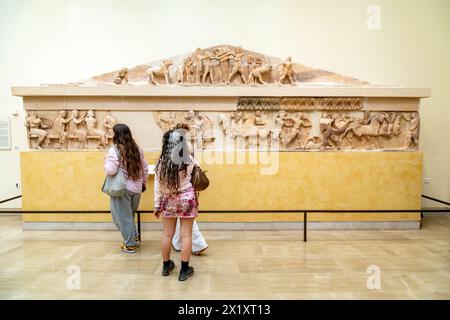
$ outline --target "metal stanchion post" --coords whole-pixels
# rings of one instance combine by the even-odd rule
[[[307,213],[305,210],[304,215],[304,222],[303,220],[304,226],[304,242],[307,242]]]
[[[138,232],[139,241],[141,241],[141,212],[139,211],[137,211]]]

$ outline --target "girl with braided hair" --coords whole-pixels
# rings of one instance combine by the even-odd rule
[[[189,264],[192,248],[192,232],[194,220],[198,213],[198,204],[197,195],[191,183],[191,176],[194,166],[198,165],[197,161],[190,155],[186,134],[187,130],[180,128],[165,132],[162,143],[163,143],[161,154],[157,162],[155,170],[154,201],[155,206],[154,213],[156,218],[163,217],[163,234],[161,244],[163,263],[162,276],[168,276],[175,266],[174,262],[170,258],[170,253],[172,245],[172,240],[176,228],[177,218],[180,218],[182,244],[181,249],[181,268],[179,276],[179,281],[184,281],[194,274],[194,270]]]

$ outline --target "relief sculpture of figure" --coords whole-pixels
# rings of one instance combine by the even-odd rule
[[[150,83],[148,84],[153,84],[158,85],[154,77],[157,76],[163,76],[165,80],[165,84],[170,84],[169,69],[169,68],[173,63],[170,59],[166,59],[160,67],[151,67],[147,69],[146,73],[149,78],[148,82]]]
[[[358,119],[351,116],[347,113],[342,113],[344,114],[337,116],[337,120],[335,123],[337,129],[332,133],[336,142],[338,149],[340,149],[342,145],[346,145],[353,149],[354,144],[353,137],[353,130],[349,130],[356,127],[360,125],[368,125],[370,122],[370,111],[365,111],[362,119]]]
[[[219,117],[219,125],[222,130],[224,137],[224,146],[226,150],[233,150],[234,148],[234,139],[232,129],[233,121],[235,118],[235,112],[233,111],[234,112],[230,112],[228,117],[228,113],[220,113],[218,117]]]
[[[200,84],[201,78],[202,78],[203,68],[203,63],[204,55],[203,57],[201,48],[197,48],[193,55],[192,56],[192,65],[194,69],[195,79],[195,84]]]
[[[352,129],[360,125],[360,123],[354,121],[353,117],[346,113],[330,114],[324,113],[320,121],[320,130],[323,137],[321,149],[329,148],[333,148],[340,149],[345,138],[352,143],[353,130]],[[348,135],[350,131],[350,137]]]
[[[243,116],[242,135],[245,142],[246,140],[246,148],[248,149],[252,149],[256,148],[257,144],[257,129],[255,125],[256,120],[256,116],[257,115],[252,112],[244,112]]]
[[[180,67],[182,68],[178,67],[177,67],[175,75],[175,83],[178,84],[182,84],[184,81],[183,70],[183,66]]]
[[[300,147],[304,147],[306,144],[310,135],[310,133],[312,125],[310,119],[303,114],[304,113],[299,113],[296,118],[296,121],[295,126],[299,133],[299,139]]]
[[[290,113],[284,113],[283,121],[283,125],[281,133],[281,144],[287,149],[295,149],[300,147],[299,137],[300,131],[298,124],[297,126],[298,121],[294,115]]]
[[[158,121],[159,119],[158,123],[161,128],[162,131],[165,132],[174,128],[176,124],[177,121],[175,112],[162,112],[159,114]]]
[[[320,121],[320,130],[323,136],[321,149],[325,149],[328,147],[332,148],[336,148],[338,143],[337,142],[336,135],[332,134],[337,133],[338,129],[334,127],[334,123],[335,119],[333,115],[328,113],[324,113],[321,118]]]
[[[277,66],[282,65],[282,69],[281,74],[279,81],[280,84],[283,84],[283,82],[286,78],[291,85],[295,85],[295,75],[293,62],[291,57],[288,57],[287,59],[279,64]]]
[[[370,122],[371,118],[370,111],[365,110],[363,114],[363,118],[359,120],[359,124],[362,125],[368,125]]]
[[[233,112],[232,115],[232,123],[231,128],[232,134],[235,144],[236,149],[245,149],[245,135],[243,127],[244,121],[244,116],[242,112]]]
[[[177,82],[178,83],[185,83],[189,84],[191,81],[191,77],[193,70],[193,66],[192,68],[193,61],[191,56],[188,56],[187,58],[183,60],[183,64],[181,70],[178,75]]]
[[[211,83],[214,84],[215,82],[215,78],[212,66],[212,59],[216,59],[216,57],[212,57],[212,54],[209,52],[205,52],[205,54],[202,59],[203,61],[204,70],[203,72],[202,81],[203,85],[205,83],[208,76],[209,76]]]
[[[219,60],[220,72],[220,76],[221,82],[225,83],[227,82],[228,72],[230,61],[230,60],[234,58],[234,54],[233,53],[229,48],[225,47],[219,47],[214,50],[215,57]]]
[[[249,78],[252,72],[257,66],[256,62],[256,58],[252,54],[248,54],[246,60],[247,60],[248,68]]]
[[[304,147],[307,150],[319,149],[322,145],[322,140],[319,136],[313,135],[309,137],[308,137],[307,141]]]
[[[281,132],[281,141],[284,147],[290,149],[295,148],[303,148],[302,139],[306,145],[306,143],[309,136],[309,132],[312,125],[311,124],[310,120],[301,113],[296,114],[294,113],[289,113],[283,112],[283,124]]]
[[[271,150],[275,150],[278,151],[280,146],[281,138],[281,134],[284,123],[284,119],[286,116],[286,111],[282,110],[281,110],[277,112],[277,113],[274,120],[274,125],[271,130]]]
[[[72,117],[68,118],[66,118],[68,113],[64,110],[60,110],[58,114],[57,118],[54,120],[52,130],[51,136],[56,138],[59,139],[59,143],[61,148],[67,148],[68,146],[68,134],[65,129],[66,129],[66,124],[70,122],[72,119]]]
[[[255,113],[255,125],[257,130],[258,145],[260,149],[267,149],[268,147],[268,140],[270,133],[270,131],[267,126],[266,121],[261,113],[258,109]]]
[[[26,118],[25,125],[29,130],[29,138],[37,138],[37,148],[41,150],[41,146],[45,139],[46,146],[48,147],[48,134],[46,130],[43,130],[51,127],[43,123],[43,121],[38,115],[35,111],[30,111],[28,117]]]
[[[418,112],[411,112],[408,117],[408,113],[402,113],[402,117],[407,121],[409,121],[409,126],[408,130],[409,130],[407,134],[406,139],[405,147],[408,148],[412,145],[413,150],[414,149],[418,149],[419,145],[420,124],[420,120]]]
[[[387,113],[385,112],[383,112],[384,120],[381,122],[378,134],[380,138],[389,138],[390,136],[389,129],[390,131],[389,118],[389,117]]]
[[[206,149],[215,141],[214,130],[214,123],[206,114],[202,113],[198,113],[194,120],[194,126],[196,134],[197,142],[201,147],[202,149]]]
[[[397,116],[397,113],[393,112],[385,112],[385,123],[387,126],[387,128],[384,128],[383,131],[385,131],[385,136],[390,139],[391,138],[394,136],[394,124],[396,120]]]
[[[262,77],[263,75],[272,71],[272,65],[270,64],[264,64],[263,66],[257,67],[253,69],[250,73],[247,82],[246,80],[246,84],[253,83],[267,84],[264,82]]]
[[[81,147],[85,145],[87,141],[87,132],[84,130],[79,128],[78,126],[83,123],[85,119],[84,116],[79,116],[78,110],[72,110],[71,121],[69,122],[68,137],[70,139],[76,139],[81,143]]]
[[[84,121],[85,121],[87,129],[88,137],[99,137],[99,143],[98,147],[100,148],[102,147],[106,147],[106,139],[105,132],[96,128],[97,122],[94,111],[93,110],[89,110],[86,117]]]
[[[114,135],[113,130],[114,125],[118,122],[117,121],[109,112],[105,117],[103,121],[103,126],[105,129],[105,134],[106,144],[108,144],[108,140],[113,138]]]
[[[393,135],[396,136],[400,135],[401,131],[401,125],[402,113],[395,113],[395,117],[393,123]]]
[[[124,80],[127,84],[128,82],[128,70],[127,68],[123,68],[116,74],[115,74],[114,78],[113,83],[118,84],[122,84]]]
[[[182,118],[181,123],[188,126],[189,128],[189,132],[187,133],[188,137],[188,138],[193,145],[195,138],[195,113],[193,110],[189,110],[186,115]]]
[[[221,55],[222,53],[221,48],[214,48],[213,51],[213,55],[212,60],[214,60],[214,65],[217,65],[217,68],[214,68],[215,72],[216,70],[215,75],[214,73],[216,83],[224,81],[223,80],[223,62],[221,62]],[[213,68],[213,66],[210,67]]]
[[[236,74],[239,74],[241,79],[242,79],[242,83],[246,84],[246,81],[244,75],[245,71],[243,66],[241,64],[241,58],[244,56],[243,49],[239,47],[235,49],[234,58],[234,63],[231,71],[229,75],[228,76],[227,83],[230,84],[233,78]]]

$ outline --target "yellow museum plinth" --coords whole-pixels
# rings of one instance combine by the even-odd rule
[[[326,210],[330,209],[347,210],[420,210],[421,203],[422,152],[377,152],[283,152],[270,154],[268,159],[259,158],[268,153],[237,152],[216,152],[196,154],[204,156],[202,167],[206,170],[211,182],[210,187],[199,196],[200,210],[281,210],[285,209]],[[21,153],[22,190],[23,210],[109,210],[109,198],[100,191],[104,178],[103,164],[105,153],[94,151],[55,152],[45,151],[29,151]],[[204,222],[291,222],[302,221],[303,214],[269,213],[202,213],[197,220]],[[313,213],[308,216],[309,221],[414,221],[420,221],[420,213]],[[80,214],[23,214],[23,222],[112,222],[111,215],[105,214],[84,213]],[[148,189],[142,196],[140,209],[153,209],[153,178],[151,176]],[[145,154],[149,163],[155,163],[158,153],[151,152]],[[159,222],[150,214],[144,214],[142,222]]]

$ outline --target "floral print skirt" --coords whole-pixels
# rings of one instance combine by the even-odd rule
[[[175,194],[163,194],[161,201],[161,211],[163,218],[193,218],[197,217],[198,213],[198,201],[196,192],[194,188],[190,187]]]

